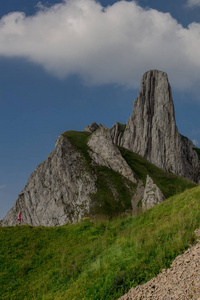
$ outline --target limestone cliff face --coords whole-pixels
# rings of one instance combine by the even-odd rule
[[[118,139],[113,139],[117,144],[139,154],[155,165],[167,171],[169,171],[182,176],[192,181],[198,182],[200,174],[200,166],[197,154],[194,150],[194,146],[191,141],[183,139],[181,135],[178,132],[175,120],[174,108],[170,86],[168,80],[167,74],[157,70],[145,72],[142,79],[140,91],[138,97],[134,100],[133,112],[127,123],[123,136],[119,136],[116,129],[116,126],[111,129],[111,133],[114,131]]]
[[[90,200],[89,193],[96,193],[95,178],[89,173],[85,167],[85,158],[77,151],[76,151],[68,140],[62,136],[59,136],[54,150],[43,163],[40,164],[31,175],[24,190],[20,194],[13,207],[2,221],[2,226],[9,226],[16,225],[18,213],[20,209],[22,213],[22,224],[51,226],[62,225],[71,222],[77,222],[89,212]]]
[[[118,173],[130,182],[130,208],[132,194],[131,187],[137,183],[134,173],[122,157],[120,152],[117,147],[113,144],[110,132],[106,127],[99,125],[89,137],[87,152],[90,156],[90,164],[86,159],[82,152],[77,149],[69,139],[62,135],[57,139],[55,149],[44,162],[40,164],[30,176],[24,189],[20,194],[13,207],[1,222],[0,226],[13,226],[17,224],[18,211],[22,211],[22,224],[28,224],[36,226],[40,225],[47,226],[55,226],[78,222],[82,218],[91,214],[98,202],[95,196],[97,189],[96,185],[97,177],[95,166],[104,166]],[[118,192],[114,187],[112,182],[107,181],[107,189],[109,189],[115,194],[114,197],[118,207],[121,205],[122,209],[126,209],[122,200],[118,198]],[[109,202],[109,199],[104,200]]]
[[[132,170],[128,165],[121,155],[121,154],[118,148],[113,144],[110,132],[106,127],[102,126],[99,129],[94,132],[88,142],[88,145],[91,149],[90,155],[95,163],[99,164],[97,165],[105,166],[119,173],[131,181],[137,184],[137,180]]]

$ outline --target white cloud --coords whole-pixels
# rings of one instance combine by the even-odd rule
[[[8,57],[21,56],[41,65],[48,71],[57,76],[64,77],[74,73],[81,76],[85,82],[93,84],[116,83],[132,87],[138,86],[138,80],[144,72],[150,69],[160,69],[168,73],[171,82],[178,88],[191,88],[199,83],[200,75],[200,24],[194,22],[187,28],[183,28],[169,13],[163,13],[153,9],[143,9],[135,2],[120,1],[111,6],[104,8],[98,3],[93,0],[66,0],[62,3],[57,4],[49,8],[39,5],[39,10],[36,15],[27,17],[21,12],[13,12],[1,18],[0,23],[0,55]]]
[[[200,0],[188,0],[187,3],[188,8],[189,7],[193,7],[200,6]]]

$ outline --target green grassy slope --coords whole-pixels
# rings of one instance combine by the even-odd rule
[[[200,186],[173,197],[145,212],[134,217],[99,222],[91,222],[87,220],[77,224],[51,228],[35,227],[28,226],[0,228],[0,299],[68,299],[85,299],[89,300],[104,299],[115,299],[125,293],[131,287],[149,280],[164,268],[169,267],[173,259],[195,241],[193,231],[200,226]]]

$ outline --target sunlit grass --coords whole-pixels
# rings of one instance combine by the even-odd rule
[[[106,299],[116,299],[124,293],[131,287],[145,282],[156,275],[164,268],[168,268],[174,258],[185,250],[189,245],[195,241],[194,230],[200,226],[200,186],[171,198],[149,210],[134,217],[113,219],[112,221],[103,221],[93,222],[87,219],[78,224],[49,228],[27,226],[0,228],[0,298],[5,299]]]

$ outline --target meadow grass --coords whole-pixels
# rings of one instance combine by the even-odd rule
[[[51,228],[26,226],[6,227],[0,227],[0,299],[85,299],[89,300],[102,299],[117,299],[132,287],[145,282],[156,275],[164,268],[168,268],[175,257],[181,253],[195,242],[194,230],[200,226],[200,186],[173,197],[151,209],[134,217],[118,218],[111,221],[99,221],[93,222],[87,219],[77,224],[70,224],[63,226]]]

